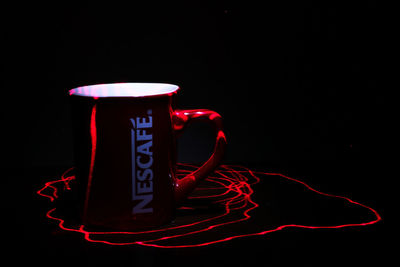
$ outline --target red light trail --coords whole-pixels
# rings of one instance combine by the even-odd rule
[[[171,224],[160,228],[150,230],[131,232],[125,231],[117,232],[92,231],[83,225],[74,225],[66,218],[62,218],[62,211],[59,215],[55,206],[46,213],[47,218],[58,222],[60,228],[67,231],[80,233],[87,241],[112,245],[138,245],[165,248],[183,248],[204,246],[250,236],[261,236],[288,228],[325,229],[333,229],[371,225],[381,221],[381,216],[373,208],[355,201],[347,197],[321,192],[302,181],[277,173],[254,171],[243,166],[223,165],[207,178],[200,188],[196,189],[183,206],[178,208],[178,214],[175,221]],[[283,224],[259,230],[255,229],[249,233],[243,230],[244,224],[252,222],[252,217],[257,211],[261,204],[254,202],[254,186],[268,177],[283,179],[293,184],[302,186],[305,191],[316,194],[320,196],[344,201],[345,204],[360,207],[374,215],[374,219],[355,223],[324,225]],[[47,182],[37,193],[55,203],[61,190],[73,190],[73,185],[69,183],[74,182],[73,168],[69,168],[59,179]],[[187,164],[179,164],[178,177],[183,177],[198,167]],[[227,225],[239,229],[234,231],[228,230]],[[258,223],[259,228],[264,225]]]

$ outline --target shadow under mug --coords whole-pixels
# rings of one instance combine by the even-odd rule
[[[226,142],[225,135],[222,129],[222,119],[218,113],[207,109],[183,110],[175,109],[175,96],[180,88],[176,85],[157,83],[115,83],[84,86],[69,90],[74,131],[74,152],[76,172],[76,191],[80,217],[83,224],[122,230],[133,230],[151,228],[167,224],[173,220],[175,207],[190,194],[198,184],[203,179],[218,166],[225,150]],[[177,179],[176,146],[176,138],[189,122],[200,119],[209,121],[215,127],[216,139],[213,154],[200,168],[182,178]]]

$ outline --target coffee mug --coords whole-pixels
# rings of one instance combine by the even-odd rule
[[[222,120],[219,114],[208,109],[183,110],[175,109],[175,97],[179,89],[177,85],[158,83],[112,83],[79,87],[69,90],[74,131],[74,152],[76,172],[76,185],[77,199],[83,224],[122,230],[133,230],[157,227],[167,224],[173,220],[176,206],[186,198],[204,178],[218,166],[225,150],[226,140],[222,127]],[[177,178],[177,165],[176,138],[189,122],[201,119],[209,121],[215,127],[216,139],[213,154],[203,165],[193,172],[182,178]]]

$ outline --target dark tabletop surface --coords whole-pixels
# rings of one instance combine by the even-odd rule
[[[6,257],[16,264],[28,260],[32,264],[38,264],[42,266],[67,265],[82,263],[92,266],[103,264],[117,266],[139,265],[148,266],[232,266],[290,266],[295,264],[301,266],[324,266],[328,265],[351,266],[362,266],[372,263],[384,266],[389,253],[385,231],[384,196],[384,187],[380,182],[380,168],[360,168],[361,164],[341,162],[298,162],[251,164],[240,164],[255,170],[267,172],[278,172],[303,181],[324,192],[345,196],[375,209],[383,219],[378,223],[366,226],[335,229],[311,229],[289,228],[266,235],[245,237],[206,246],[191,248],[158,248],[135,245],[125,246],[113,246],[104,244],[87,242],[80,233],[67,232],[60,229],[55,221],[50,220],[44,215],[51,207],[51,202],[35,193],[48,181],[59,177],[69,166],[46,167],[26,169],[4,169],[2,175],[5,181],[3,193],[6,212],[3,212],[2,240],[6,248]],[[298,212],[299,206],[307,205],[307,194],[296,195],[291,193],[282,198],[283,190],[292,190],[286,185],[271,185],[263,180],[254,187],[254,198],[261,206],[270,200],[279,199],[280,207],[276,207],[272,213],[259,211],[250,213],[253,217],[248,221],[242,223],[242,229],[255,227],[259,230],[269,217],[275,217],[276,221],[282,220],[281,210],[293,209],[296,218],[306,223],[321,223],[334,224],[369,221],[374,219],[372,213],[366,209],[355,212],[341,213],[336,217],[323,212],[325,203],[321,202],[322,207],[321,212]],[[228,225],[218,230],[226,233],[237,234],[238,229]],[[330,210],[345,210],[344,204],[332,205],[328,204]],[[213,238],[214,233],[203,233],[204,239]],[[315,203],[321,201],[316,198],[308,203]],[[285,205],[288,203],[296,203],[296,205]]]

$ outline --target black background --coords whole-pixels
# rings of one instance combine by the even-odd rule
[[[384,216],[384,188],[388,163],[386,129],[389,120],[386,108],[386,92],[381,86],[378,74],[382,64],[381,19],[376,1],[341,3],[334,1],[258,1],[243,1],[236,3],[229,1],[186,1],[180,4],[137,1],[79,2],[56,1],[52,3],[9,4],[2,9],[1,23],[3,31],[2,48],[4,70],[1,85],[2,154],[6,156],[2,163],[6,186],[22,191],[9,210],[14,218],[13,226],[20,236],[9,235],[13,250],[26,254],[30,246],[34,254],[52,254],[52,261],[72,255],[64,251],[68,245],[75,246],[74,240],[69,240],[66,245],[51,235],[39,212],[41,203],[33,199],[32,224],[41,230],[33,234],[25,218],[17,208],[34,198],[34,192],[49,173],[58,174],[73,164],[70,113],[67,90],[82,85],[112,82],[164,82],[181,86],[179,108],[207,108],[219,112],[223,116],[228,145],[225,163],[235,163],[267,170],[275,170],[301,177],[313,184],[337,193],[347,194],[375,208]],[[245,264],[249,254],[254,256],[246,264],[256,264],[260,259],[272,265],[294,262],[313,264],[313,260],[305,254],[315,250],[320,254],[316,261],[330,257],[334,264],[352,256],[352,263],[367,262],[363,257],[368,254],[378,261],[384,256],[377,252],[379,242],[383,242],[383,223],[366,229],[335,233],[320,231],[316,233],[288,231],[281,239],[276,236],[263,242],[250,239],[216,247],[185,252],[146,251],[141,248],[100,248],[79,244],[73,259],[81,258],[89,262],[100,263],[93,258],[105,249],[104,263],[111,263],[116,257],[127,264],[135,263],[133,255],[140,253],[159,257],[153,264],[164,262],[160,258],[168,258],[171,264],[176,259],[196,258],[204,253],[219,265],[236,263],[225,256],[240,251],[245,256],[236,264]],[[211,152],[213,135],[205,124],[189,128],[179,142],[180,161],[203,162]],[[207,260],[203,259],[198,264],[205,265]],[[295,256],[287,259],[286,252]],[[283,240],[292,240],[289,245]]]

